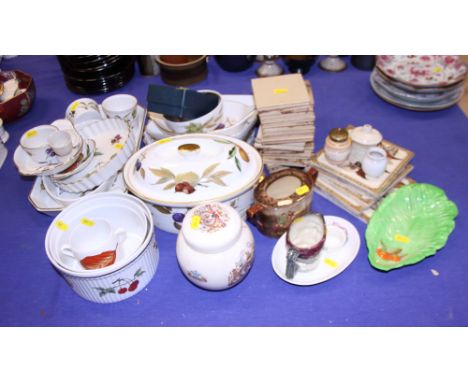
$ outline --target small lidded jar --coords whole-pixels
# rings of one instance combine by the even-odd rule
[[[243,280],[252,266],[254,255],[254,239],[249,227],[240,217],[235,209],[226,204],[212,202],[195,207],[187,213],[178,236],[176,248],[178,262],[182,271],[191,282],[204,289],[217,290],[229,288]]]
[[[351,139],[346,128],[333,128],[329,133],[326,139],[324,151],[326,157],[329,162],[335,165],[341,165],[346,162],[348,158],[351,151]]]
[[[368,150],[372,147],[377,146],[380,144],[383,138],[381,133],[371,125],[367,124],[359,127],[353,128],[350,132],[352,143],[351,153],[349,157],[350,163],[362,163],[362,162],[366,155]]]

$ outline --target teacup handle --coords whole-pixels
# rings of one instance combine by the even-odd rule
[[[61,249],[61,253],[66,256],[74,258],[76,258],[74,253],[70,245],[63,245]]]

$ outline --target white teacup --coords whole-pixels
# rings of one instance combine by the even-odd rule
[[[87,257],[98,255],[106,251],[116,250],[117,246],[126,239],[126,232],[120,228],[114,230],[108,221],[101,219],[86,220],[77,225],[71,233],[69,243],[62,246],[61,248],[62,260],[66,263],[80,261]]]
[[[51,125],[40,125],[24,133],[20,139],[20,144],[23,149],[29,154],[34,161],[39,162],[45,162],[49,156],[49,152],[48,137],[52,134],[58,131],[56,127]]]
[[[102,103],[102,107],[106,115],[110,118],[120,118],[126,121],[131,122],[136,118],[136,113],[138,101],[134,96],[127,94],[117,94],[106,98]]]
[[[73,150],[72,139],[70,134],[64,131],[57,131],[48,136],[47,141],[50,146],[55,153],[60,156],[64,156],[69,154]]]
[[[340,248],[344,246],[348,239],[348,235],[346,229],[337,224],[333,223],[326,226],[327,233],[326,238],[324,245],[324,249],[332,251]]]
[[[74,101],[67,107],[66,112],[66,118],[76,125],[86,122],[96,121],[102,119],[101,114],[99,111],[99,107],[97,102],[89,98],[81,98]]]

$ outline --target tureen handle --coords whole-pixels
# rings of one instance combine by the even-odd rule
[[[251,220],[257,225],[261,228],[263,228],[263,224],[260,220],[256,218],[257,213],[263,210],[263,206],[259,204],[253,204],[252,206],[247,209],[247,216],[249,220]]]

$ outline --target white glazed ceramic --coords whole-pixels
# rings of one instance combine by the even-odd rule
[[[159,228],[176,233],[187,210],[196,205],[210,201],[221,201],[231,205],[244,217],[245,211],[253,202],[253,187],[263,172],[263,164],[259,153],[251,146],[242,141],[233,138],[204,134],[186,134],[164,139],[145,147],[131,157],[124,168],[124,178],[127,188],[135,195],[151,204],[151,209],[155,214],[155,222]]]
[[[128,121],[131,121],[135,119],[137,110],[137,100],[134,96],[127,94],[117,94],[106,98],[102,103],[102,107],[104,111],[108,118],[121,118]]]
[[[0,139],[0,170],[3,165],[6,159],[8,152],[7,148],[6,147],[2,141]]]
[[[93,158],[96,146],[94,140],[90,139],[84,142],[81,154],[78,158],[78,160],[74,163],[70,167],[59,173],[51,175],[52,179],[57,181],[71,176],[85,169],[90,163]]]
[[[254,256],[254,239],[249,227],[242,220],[236,210],[229,206],[221,203],[207,203],[191,209],[187,214],[178,237],[176,248],[179,265],[185,276],[196,285],[202,288],[212,290],[220,290],[229,288],[237,284],[244,279],[253,264]]]
[[[287,249],[285,233],[277,242],[273,250],[272,257],[272,264],[274,272],[282,279],[291,284],[304,286],[317,284],[328,280],[335,277],[346,269],[352,262],[358,254],[360,246],[360,239],[358,231],[351,223],[344,219],[336,216],[324,216],[328,231],[330,225],[337,225],[342,229],[346,231],[347,238],[345,244],[335,249],[328,249],[324,247],[321,252],[318,263],[309,271],[298,271],[292,279],[287,279],[285,274]]]
[[[208,113],[195,119],[186,121],[178,122],[172,121],[168,119],[163,117],[166,125],[170,130],[175,133],[180,134],[199,132],[209,132],[215,129],[221,121],[223,114],[223,100],[221,94],[213,90],[200,90],[197,92],[204,93],[212,93],[218,96],[219,101],[216,107]]]
[[[47,176],[42,177],[43,182],[43,186],[50,197],[64,207],[69,205],[83,197],[89,195],[96,193],[103,192],[110,190],[115,186],[116,180],[119,177],[123,182],[121,173],[112,176],[107,180],[95,188],[84,192],[75,193],[62,190],[54,181],[51,177]]]
[[[96,147],[93,158],[87,167],[83,171],[56,182],[64,191],[75,192],[81,192],[89,190],[98,186],[107,180],[121,169],[129,157],[133,154],[135,147],[135,141],[134,136],[130,134],[129,125],[121,119],[109,119],[84,126],[79,133],[86,139],[91,139],[95,141]]]
[[[48,143],[48,137],[54,133],[58,131],[56,127],[51,125],[41,125],[29,130],[22,135],[20,139],[20,145],[25,152],[37,163],[42,163],[46,162],[49,156],[51,155],[48,151],[49,146]]]
[[[71,135],[65,131],[57,131],[48,136],[47,141],[48,145],[52,148],[56,155],[60,156],[64,156],[69,154],[73,148]]]
[[[144,204],[136,198],[125,194],[115,193],[103,193],[84,198],[65,209],[55,218],[48,230],[45,243],[47,255],[52,264],[61,274],[74,291],[82,297],[88,300],[99,303],[108,303],[121,301],[134,295],[143,289],[151,280],[155,273],[159,258],[159,253],[154,236],[153,222],[150,212]],[[85,212],[88,219],[104,218],[118,225],[126,225],[127,238],[123,243],[119,254],[120,244],[117,250],[117,257],[123,253],[123,257],[112,265],[101,269],[91,270],[74,270],[68,269],[58,262],[58,249],[63,241],[66,234],[75,223]],[[142,224],[143,219],[147,222]]]
[[[76,131],[72,130],[72,141],[73,145],[72,150],[68,155],[62,156],[56,155],[47,144],[47,140],[48,134],[44,137],[46,144],[44,152],[46,153],[46,160],[42,162],[37,162],[24,150],[22,145],[20,144],[15,151],[14,156],[14,161],[20,173],[25,176],[49,175],[61,172],[71,166],[78,158],[83,147],[83,140]],[[36,127],[25,133],[24,135],[32,134],[32,138],[35,138]],[[53,133],[57,131],[56,126],[49,126],[52,128],[47,130],[49,134]]]
[[[74,101],[68,106],[66,110],[65,117],[73,123],[73,125],[77,125],[85,123],[90,122],[98,121],[102,119],[101,113],[99,111],[98,103],[92,99],[88,98],[81,98]]]
[[[4,143],[6,143],[7,142],[9,138],[9,134],[5,129],[3,125],[3,121],[0,117],[0,141]]]
[[[373,178],[377,178],[381,176],[385,171],[388,162],[387,155],[386,151],[379,147],[372,147],[368,149],[368,150],[362,162],[362,169],[367,176]]]
[[[254,103],[253,96],[249,95],[222,95],[223,103],[223,116],[219,123],[210,134],[224,135],[229,136],[246,141],[250,134],[257,120],[258,115]],[[146,126],[146,131],[147,135],[146,144],[149,144],[157,140],[176,135],[167,125],[163,118],[150,118]]]
[[[383,138],[381,133],[370,125],[366,124],[355,128],[350,131],[350,135],[352,140],[352,145],[351,152],[349,156],[349,160],[351,163],[362,162],[367,152],[370,147],[377,146],[381,142]]]
[[[116,250],[119,244],[125,240],[126,236],[125,230],[118,228],[113,228],[111,223],[104,219],[94,219],[92,224],[79,224],[75,226],[69,237],[69,243],[66,243],[60,248],[62,260],[65,256],[72,258],[73,260],[80,261],[89,256],[94,256],[106,251]]]

